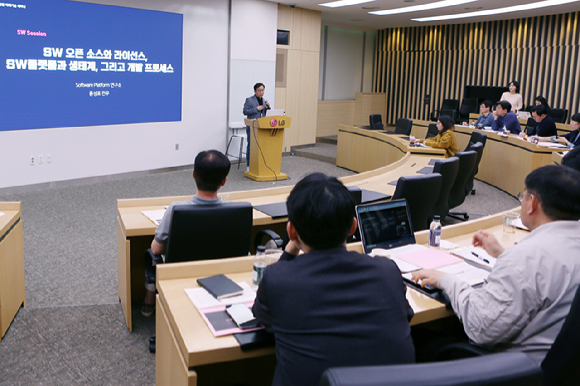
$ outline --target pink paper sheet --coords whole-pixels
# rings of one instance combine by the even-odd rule
[[[441,251],[436,249],[428,249],[409,253],[397,256],[399,258],[421,267],[426,269],[430,269],[442,267],[448,265],[462,262],[463,260]]]

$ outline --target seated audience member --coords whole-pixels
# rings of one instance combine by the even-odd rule
[[[525,179],[525,190],[522,197],[521,221],[532,232],[516,244],[505,249],[491,233],[481,230],[474,235],[473,244],[482,247],[491,255],[499,259],[482,287],[475,289],[457,277],[435,270],[421,270],[413,273],[413,280],[422,279],[421,285],[432,284],[442,289],[448,294],[454,311],[463,324],[465,332],[472,341],[478,344],[491,347],[495,351],[520,351],[526,353],[539,364],[544,358],[562,327],[580,281],[580,172],[568,167],[549,165],[534,170]]]
[[[550,107],[547,101],[544,97],[540,96],[536,96],[538,97],[535,97],[534,104],[536,106],[541,105],[545,106],[549,114]]]
[[[437,122],[437,129],[439,130],[439,134],[432,138],[424,139],[415,139],[414,143],[422,143],[433,148],[445,149],[446,151],[445,158],[453,157],[459,150],[458,144],[454,132],[454,122],[452,118],[448,116],[440,116]]]
[[[509,92],[503,93],[500,99],[507,101],[511,104],[511,108],[513,112],[517,114],[517,112],[523,108],[523,101],[522,97],[520,93],[520,87],[519,82],[513,81],[508,84]]]
[[[556,126],[554,121],[551,117],[547,115],[548,111],[546,107],[542,105],[537,105],[532,108],[532,116],[534,120],[537,124],[535,128],[531,128],[526,135],[537,135],[541,137],[548,137],[557,135],[557,131]],[[523,131],[519,136],[524,136]]]
[[[546,137],[540,136],[539,139],[541,141],[548,141],[561,143],[569,147],[569,148],[573,148],[580,145],[580,113],[575,113],[571,118],[570,124],[572,131],[567,134],[560,136],[556,134],[550,137]]]
[[[491,112],[492,102],[488,100],[484,100],[480,106],[480,110],[481,114],[477,121],[475,123],[475,127],[481,129],[485,127],[491,127],[493,120],[493,115]]]
[[[272,385],[317,386],[322,374],[328,367],[413,363],[415,354],[408,323],[414,314],[405,296],[406,289],[398,267],[390,260],[347,251],[346,246],[347,237],[353,234],[357,226],[354,208],[355,203],[349,191],[335,178],[318,173],[307,176],[295,185],[287,200],[288,218],[287,230],[290,240],[280,260],[265,269],[253,308],[254,316],[275,336],[277,365]]]
[[[171,203],[164,215],[155,233],[154,239],[151,245],[151,251],[157,255],[161,255],[164,261],[164,255],[169,233],[169,228],[174,207],[182,205],[210,205],[222,204],[221,199],[217,195],[218,190],[226,183],[228,173],[231,165],[229,159],[222,153],[216,150],[201,151],[194,160],[194,169],[192,174],[196,184],[197,190],[196,194],[191,200]],[[146,294],[142,310],[142,316],[149,317],[154,313],[155,307],[155,283],[145,283],[146,290]],[[151,259],[150,253],[145,253],[145,269],[149,274],[145,276],[154,277],[155,266]]]
[[[576,147],[565,155],[562,160],[562,165],[573,168],[574,169],[578,171],[580,171],[580,146]]]
[[[511,104],[507,101],[503,100],[497,103],[496,110],[493,111],[494,120],[492,123],[492,129],[495,131],[501,131],[505,127],[507,131],[513,134],[519,134],[521,131],[521,127],[517,117],[515,113],[511,112]]]

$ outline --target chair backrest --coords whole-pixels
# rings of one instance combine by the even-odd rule
[[[568,114],[568,110],[566,109],[561,109],[553,108],[549,110],[549,114],[553,119],[555,123],[565,123]]]
[[[430,123],[428,127],[428,131],[426,137],[427,138],[429,138],[437,136],[439,133],[438,129],[437,128],[437,124],[435,123]]]
[[[384,127],[382,123],[382,118],[381,114],[371,114],[369,117],[369,122],[371,130],[384,130]]]
[[[464,98],[462,101],[461,106],[459,110],[459,119],[462,120],[468,120],[469,118],[469,114],[472,113],[477,113],[478,111],[478,100],[475,98]]]
[[[442,109],[440,112],[440,116],[448,116],[452,118],[455,121],[457,114],[457,110],[447,109]]]
[[[411,120],[404,118],[400,118],[396,121],[396,125],[395,132],[397,134],[401,134],[409,136],[411,134],[412,126],[412,120]]]
[[[477,152],[477,157],[475,165],[471,174],[467,180],[465,186],[465,195],[469,194],[472,190],[474,185],[474,178],[478,171],[478,166],[481,160],[484,148],[482,142],[478,142],[470,145],[465,151],[470,151],[472,150]]]
[[[442,175],[442,182],[439,196],[433,208],[431,218],[434,215],[439,215],[442,221],[444,219],[449,211],[448,200],[449,194],[457,175],[459,168],[459,158],[455,157],[450,157],[450,158],[437,161],[434,165],[433,173],[438,173]]]
[[[428,219],[439,196],[441,187],[442,179],[441,174],[435,173],[430,174],[404,177],[400,177],[397,183],[396,189],[392,199],[406,198],[410,213],[413,230],[418,231],[429,228]]]
[[[253,218],[252,213],[253,209],[250,203],[224,203],[220,205],[192,205],[174,206],[167,244],[166,263],[188,261],[215,259],[247,255],[250,249]]]
[[[542,373],[540,368],[527,354],[519,352],[508,352],[452,361],[415,364],[330,368],[323,373],[319,386],[393,386],[397,385],[414,386],[468,386],[538,386],[542,385]]]
[[[555,340],[551,348],[540,366],[544,372],[544,385],[548,386],[565,385],[576,385],[580,377],[580,329],[577,327],[580,326],[580,285],[577,290],[568,315],[561,330]]]
[[[466,148],[465,151],[467,151],[472,144],[479,142],[481,142],[484,148],[486,144],[487,136],[486,134],[479,131],[473,131],[471,135],[470,139]]]
[[[450,209],[454,208],[462,204],[465,199],[465,184],[473,171],[477,160],[478,152],[471,150],[473,151],[457,152],[454,156],[460,159],[459,165],[459,169],[454,183],[449,193],[448,204]]]
[[[455,99],[445,99],[442,103],[440,110],[441,111],[445,109],[450,110],[458,110],[459,108],[459,101]]]

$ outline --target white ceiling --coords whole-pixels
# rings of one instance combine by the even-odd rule
[[[437,22],[418,22],[410,20],[413,18],[473,12],[475,7],[481,10],[495,9],[508,6],[528,4],[542,0],[480,0],[456,6],[441,8],[433,10],[382,16],[367,14],[371,11],[429,4],[437,0],[380,0],[346,7],[334,8],[319,6],[319,3],[333,1],[331,0],[296,0],[284,1],[266,0],[286,5],[294,5],[298,7],[322,12],[322,23],[326,25],[332,25],[364,30],[376,30],[395,27],[400,27],[451,24],[459,24],[497,20],[515,19],[580,11],[580,1],[568,4],[525,11],[488,16],[475,17]],[[378,9],[367,10],[362,8],[377,7]]]

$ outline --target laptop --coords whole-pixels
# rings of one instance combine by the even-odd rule
[[[517,115],[518,117],[518,119],[527,120],[529,118],[531,118],[531,116],[530,112],[524,111],[518,111]]]
[[[285,115],[285,110],[283,109],[269,109],[271,110],[267,110],[266,115],[267,117],[274,116],[281,116]]]
[[[365,253],[369,253],[375,248],[389,249],[406,245],[415,244],[415,238],[410,217],[409,209],[405,199],[359,205],[356,208],[356,213],[363,246]]]

